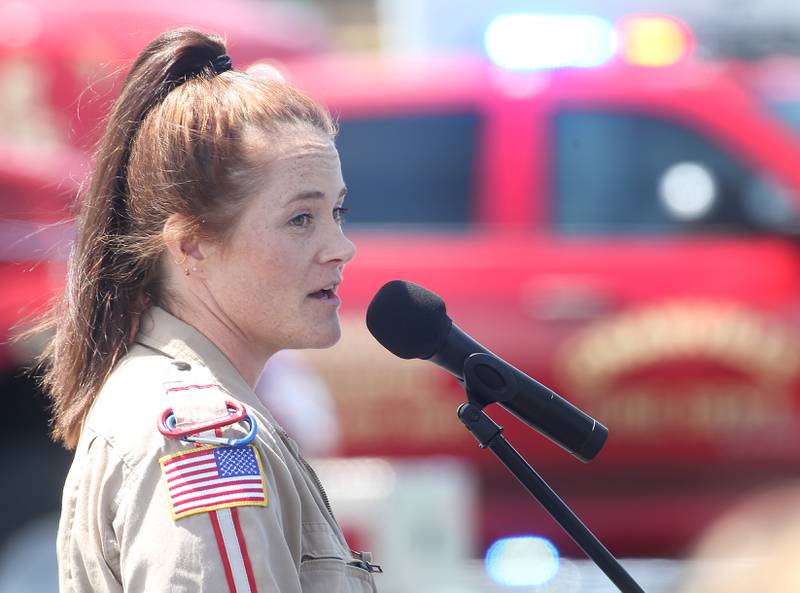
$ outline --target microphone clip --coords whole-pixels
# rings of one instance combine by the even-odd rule
[[[484,353],[473,353],[466,358],[463,366],[464,387],[469,403],[481,409],[492,403],[501,403],[511,401],[514,397],[518,389],[517,380],[507,365],[500,364],[497,358]]]
[[[471,403],[464,403],[459,406],[457,413],[459,420],[463,423],[478,442],[481,449],[491,447],[493,443],[503,432],[503,428],[496,423],[477,406]]]

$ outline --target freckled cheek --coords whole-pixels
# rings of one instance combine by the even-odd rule
[[[226,287],[229,291],[231,286],[262,300],[258,305],[263,308],[265,301],[286,298],[292,299],[298,291],[302,292],[308,283],[304,275],[308,267],[307,256],[302,242],[271,240],[249,241],[237,250],[239,257],[233,258],[225,265],[226,270],[221,270],[223,278],[217,284],[230,284]]]

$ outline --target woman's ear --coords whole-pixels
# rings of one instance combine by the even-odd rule
[[[188,258],[192,258],[195,262],[199,262],[205,259],[200,239],[190,230],[192,226],[189,222],[186,217],[178,213],[174,213],[167,218],[162,229],[162,238],[172,260],[177,264],[183,266]]]

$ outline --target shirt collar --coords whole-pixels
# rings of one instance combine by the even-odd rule
[[[244,402],[251,405],[258,401],[253,389],[243,378],[228,358],[214,343],[197,329],[179,319],[160,307],[154,306],[147,310],[142,317],[135,341],[145,346],[158,351],[174,359],[187,362],[192,365],[200,365],[208,369],[221,386]]]

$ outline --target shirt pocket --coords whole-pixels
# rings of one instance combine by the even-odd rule
[[[327,523],[305,523],[303,527],[302,545],[303,549],[299,571],[302,593],[376,593],[373,575],[355,558],[343,546]]]

